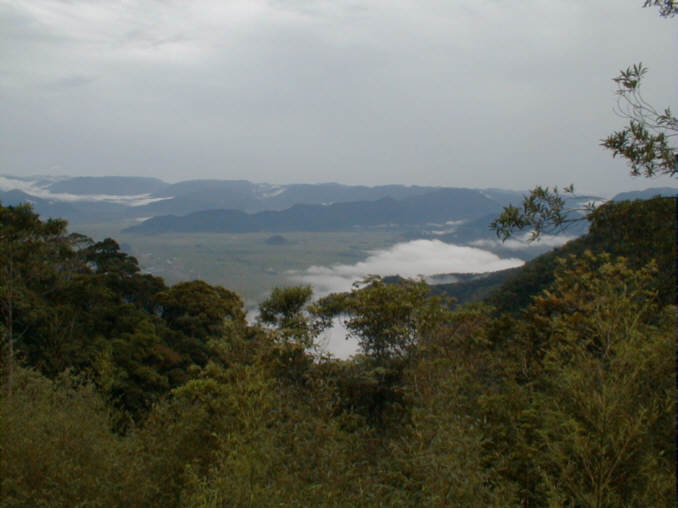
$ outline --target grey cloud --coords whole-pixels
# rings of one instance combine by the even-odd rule
[[[74,88],[88,85],[96,80],[96,76],[81,75],[75,74],[52,81],[44,84],[43,87],[48,89],[55,90]]]
[[[114,2],[59,4],[37,1],[0,7],[0,26],[15,26],[3,35],[0,129],[10,134],[0,147],[0,165],[8,172],[39,173],[57,163],[75,174],[142,173],[178,179],[190,177],[224,177],[276,182],[335,180],[366,185],[386,182],[524,189],[535,184],[575,184],[578,188],[606,193],[646,185],[626,177],[626,167],[599,148],[597,141],[621,123],[612,113],[614,87],[610,80],[621,67],[642,59],[650,68],[647,98],[663,107],[675,101],[671,68],[676,56],[672,22],[640,8],[635,1],[516,3],[461,1],[288,1]],[[68,84],[68,76],[97,76],[95,86],[72,87],[57,97],[35,91],[40,83]],[[671,49],[664,52],[647,51],[647,40]],[[25,42],[26,35],[70,38]]]
[[[125,33],[122,37],[123,40],[132,45],[137,45],[143,47],[156,47],[168,44],[173,44],[187,42],[191,40],[189,36],[183,33],[179,33],[172,35],[162,36],[158,37],[153,34],[139,28],[136,28]]]

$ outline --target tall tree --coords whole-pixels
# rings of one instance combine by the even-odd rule
[[[72,246],[73,242],[79,241],[79,237],[68,237],[66,229],[67,221],[51,219],[42,222],[29,203],[17,206],[4,207],[0,205],[0,258],[2,262],[0,268],[0,308],[2,339],[7,351],[4,360],[7,370],[7,388],[12,389],[14,367],[16,358],[16,341],[28,331],[29,324],[16,322],[18,310],[33,309],[42,304],[42,299],[56,288],[59,281],[70,274],[69,266],[75,256]]]
[[[570,506],[670,506],[673,500],[673,408],[674,404],[672,351],[674,331],[674,314],[670,306],[662,306],[654,289],[656,266],[652,263],[640,269],[631,269],[623,258],[614,260],[608,255],[594,256],[590,253],[582,257],[569,259],[558,271],[554,285],[537,298],[530,310],[533,335],[539,345],[540,371],[535,384],[539,387],[532,409],[541,421],[534,442],[535,460],[548,491],[549,505]]]
[[[275,326],[284,341],[293,341],[304,347],[310,347],[316,334],[307,311],[313,292],[311,286],[291,286],[293,287],[274,288],[270,296],[259,305],[260,319],[264,324]]]
[[[430,331],[443,322],[448,311],[441,304],[441,298],[430,295],[430,289],[424,281],[401,280],[395,283],[388,283],[379,277],[373,276],[365,279],[349,293],[330,295],[319,301],[316,312],[326,318],[338,315],[346,316],[345,325],[351,335],[357,338],[363,353],[368,357],[377,361],[404,360],[413,352],[418,341]]]

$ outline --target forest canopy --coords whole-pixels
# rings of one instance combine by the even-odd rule
[[[82,235],[68,233],[64,220],[41,221],[28,205],[0,208],[0,247],[4,261],[0,275],[0,322],[2,334],[1,455],[3,505],[98,506],[545,506],[671,506],[674,500],[673,421],[674,394],[673,353],[674,329],[673,198],[605,204],[592,213],[589,234],[527,264],[483,302],[453,307],[421,281],[367,279],[351,291],[314,300],[311,287],[277,288],[260,306],[260,323],[248,323],[238,294],[200,280],[167,286],[162,279],[142,272],[136,259],[122,251],[113,239],[95,242]],[[347,361],[328,358],[314,348],[319,333],[336,318],[360,341],[361,353]]]

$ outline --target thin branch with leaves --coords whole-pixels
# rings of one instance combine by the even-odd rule
[[[641,95],[640,86],[648,69],[640,62],[622,71],[613,81],[617,84],[617,104],[614,112],[622,118],[629,120],[629,124],[624,129],[614,132],[602,141],[601,145],[613,152],[613,158],[619,155],[627,160],[633,176],[651,177],[657,175],[675,176],[678,172],[676,161],[676,149],[671,140],[678,135],[678,121],[669,107],[660,112]]]
[[[531,190],[523,199],[522,205],[518,207],[511,205],[505,207],[501,215],[490,224],[490,228],[494,230],[499,238],[504,241],[517,231],[530,229],[529,242],[535,241],[544,234],[557,234],[563,231],[573,223],[585,220],[587,215],[595,209],[595,203],[591,202],[584,203],[582,207],[570,207],[567,202],[575,197],[573,184],[560,190],[556,187],[551,188],[538,186]]]
[[[658,7],[659,9],[660,16],[665,17],[671,17],[678,14],[678,3],[674,0],[646,0],[643,7]]]

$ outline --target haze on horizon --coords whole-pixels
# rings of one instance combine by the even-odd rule
[[[642,0],[527,0],[523,2],[412,0],[313,0],[154,1],[104,2],[44,0],[0,1],[0,174],[23,176],[39,174],[155,176],[170,181],[198,178],[245,179],[276,184],[328,182],[371,185],[392,183],[482,188],[526,189],[536,185],[575,185],[575,189],[609,196],[620,191],[675,184],[673,179],[631,179],[625,164],[601,148],[598,141],[625,122],[614,115],[614,77],[620,69],[641,61],[650,69],[644,88],[646,98],[658,107],[676,106],[676,34],[674,21],[659,18],[655,9],[642,9]]]

